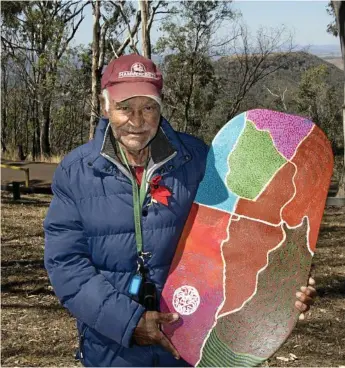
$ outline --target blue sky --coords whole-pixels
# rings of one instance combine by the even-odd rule
[[[233,9],[241,11],[243,19],[253,34],[260,26],[271,27],[277,27],[284,25],[294,33],[294,43],[303,46],[312,45],[334,45],[339,46],[339,40],[326,32],[327,24],[331,21],[331,17],[327,14],[326,9],[327,1],[257,1],[233,1]],[[88,6],[85,12],[86,17],[76,35],[75,44],[92,42],[92,17],[91,8]],[[153,34],[153,40],[157,38],[158,34],[155,30]]]

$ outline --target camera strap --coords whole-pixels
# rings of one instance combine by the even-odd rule
[[[140,186],[140,188],[129,166],[126,156],[118,142],[117,143],[118,148],[121,154],[122,159],[128,170],[129,171],[132,185],[133,197],[134,218],[135,230],[135,234],[136,244],[138,256],[138,271],[143,275],[143,257],[146,253],[143,253],[143,244],[141,222],[141,213],[147,190],[146,185],[147,174],[146,165],[143,174]]]

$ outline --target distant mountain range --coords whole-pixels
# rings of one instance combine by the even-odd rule
[[[339,45],[316,45],[303,48],[309,53],[317,56],[334,65],[340,69],[344,70],[344,64],[341,53],[340,44]]]
[[[335,44],[321,45],[298,45],[295,47],[295,51],[299,51],[306,52],[310,54],[315,55],[321,58],[326,59],[341,58],[341,54],[340,43],[339,41],[339,45]],[[163,56],[153,54],[152,58],[155,63],[160,64],[163,60]],[[341,68],[343,67],[339,66],[339,62],[338,61],[335,65]],[[214,57],[215,61],[221,57]]]
[[[313,54],[320,57],[341,57],[340,41],[339,44],[329,45],[316,45],[302,46],[298,46],[297,49],[303,50],[311,54]]]

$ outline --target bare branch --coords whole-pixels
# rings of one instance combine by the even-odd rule
[[[74,38],[75,34],[77,31],[81,23],[85,17],[83,14],[80,19],[76,25],[76,26],[73,25],[72,33],[71,34],[66,40],[61,48],[60,52],[57,57],[58,60],[60,60],[60,59],[66,50],[68,45],[73,38]]]
[[[129,35],[119,48],[118,48],[114,54],[116,57],[120,56],[128,45],[133,39],[133,37],[136,33],[138,30],[141,20],[141,15],[140,11],[137,11],[136,16],[135,22],[132,28],[133,29],[130,29],[127,17],[126,19],[127,21],[127,25],[129,28]]]
[[[150,32],[152,25],[153,20],[156,14],[162,14],[163,12],[156,12],[162,3],[162,1],[158,1],[157,5],[154,7],[152,7],[150,16],[148,20],[147,27],[147,32]],[[165,13],[167,13],[168,12],[164,12]]]
[[[31,48],[27,46],[21,46],[13,42],[8,40],[4,37],[1,34],[1,42],[2,42],[4,47],[6,47],[6,45],[13,50],[12,51],[13,53],[15,49],[19,49],[28,51],[32,51],[36,52],[39,51],[35,48]]]
[[[98,63],[98,69],[101,71],[104,65],[105,53],[105,40],[107,31],[109,27],[109,22],[107,21],[105,22],[104,22],[101,28],[100,37],[100,46],[99,44],[100,51]]]
[[[273,93],[269,88],[265,86],[265,87],[271,95],[275,97],[280,98],[280,96],[278,95]]]
[[[113,51],[115,58],[119,58],[119,56],[116,51],[112,43],[111,42],[111,47]]]
[[[69,17],[64,19],[64,23],[66,24],[76,17],[77,16],[82,12],[83,12],[84,8],[92,2],[90,0],[85,2],[84,3],[79,10],[73,13]],[[77,3],[79,3],[80,2],[75,2],[73,5]],[[72,4],[71,5],[72,7]],[[83,18],[84,20],[84,17]]]

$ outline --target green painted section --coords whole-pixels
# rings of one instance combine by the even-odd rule
[[[228,188],[234,193],[242,197],[249,199],[254,199],[262,190],[278,169],[286,163],[286,159],[278,152],[273,144],[272,138],[268,132],[257,130],[252,122],[246,120],[246,126],[235,148],[230,155],[228,162],[230,168],[230,172],[227,176],[226,180]]]
[[[307,247],[308,221],[306,217],[299,227],[289,229],[285,223],[283,228],[286,235],[285,241],[278,247],[269,253],[267,266],[258,275],[256,294],[239,310],[219,318],[215,327],[218,338],[233,351],[239,352],[268,359],[275,352],[276,352],[290,334],[298,319],[299,314],[294,305],[296,298],[295,294],[299,287],[305,283],[308,278],[312,257]]]
[[[197,367],[251,367],[256,366],[265,361],[265,359],[247,354],[243,354],[232,352],[230,348],[218,338],[217,334],[215,329],[213,329],[203,349],[202,358],[199,363]]]

